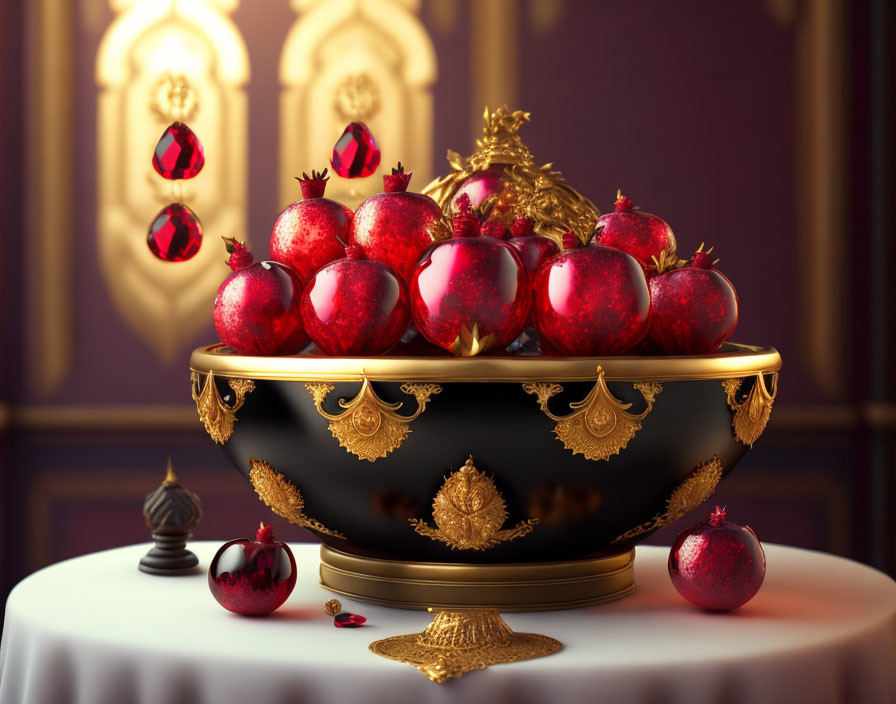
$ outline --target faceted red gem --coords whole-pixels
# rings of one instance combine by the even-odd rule
[[[185,123],[175,122],[167,128],[155,148],[152,163],[157,173],[169,180],[189,179],[194,177],[200,172],[204,165],[204,153],[202,145],[195,134]]]
[[[366,623],[366,617],[360,615],[347,612],[338,613],[334,618],[334,626],[341,628],[356,628]]]
[[[348,126],[334,147],[331,159],[331,166],[338,175],[344,178],[360,178],[372,175],[380,164],[381,155],[380,150],[370,130],[363,122],[352,122]]]
[[[201,224],[195,213],[188,207],[181,203],[172,203],[161,210],[151,224],[147,237],[147,244],[154,255],[163,261],[172,262],[179,262],[191,259],[199,250],[202,242],[202,229]]]

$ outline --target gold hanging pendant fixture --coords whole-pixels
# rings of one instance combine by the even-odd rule
[[[304,500],[299,489],[281,474],[276,472],[267,461],[252,459],[250,461],[250,471],[249,478],[252,485],[259,497],[272,511],[295,525],[314,531],[318,533],[344,539],[346,537],[341,533],[327,528],[318,521],[305,515],[304,510]]]
[[[410,523],[416,532],[431,539],[442,542],[452,549],[463,550],[483,550],[530,533],[537,523],[537,519],[529,519],[509,529],[501,529],[507,518],[506,503],[497,489],[493,480],[474,466],[471,455],[463,466],[445,479],[433,502],[433,518],[437,527],[432,527],[420,519],[410,519]]]
[[[639,525],[617,537],[612,543],[616,543],[626,540],[657,530],[682,517],[708,500],[721,480],[724,469],[721,461],[716,455],[712,459],[700,465],[675,488],[668,499],[664,512],[656,515],[648,521]]]
[[[443,388],[436,384],[404,384],[400,387],[402,392],[415,398],[418,404],[415,412],[407,417],[396,413],[403,403],[386,403],[377,396],[366,376],[357,395],[351,400],[340,399],[339,404],[345,411],[339,414],[331,414],[324,410],[323,402],[336,386],[327,382],[310,382],[305,384],[320,415],[329,421],[329,429],[341,446],[361,459],[373,462],[387,455],[400,446],[410,432],[409,423],[423,413],[432,395],[440,393]]]
[[[553,654],[563,647],[558,640],[539,634],[513,632],[495,609],[476,610],[446,610],[438,612],[430,625],[421,633],[396,636],[373,642],[369,646],[370,651],[382,657],[411,664],[432,681],[439,683],[497,664],[517,662]]]
[[[758,372],[755,382],[745,400],[737,401],[744,379],[727,379],[722,382],[729,406],[734,413],[732,420],[732,426],[736,437],[742,444],[752,446],[762,434],[767,426],[777,393],[777,386],[778,372],[771,374],[770,388],[766,387],[765,378],[762,372]]]
[[[515,216],[526,214],[534,220],[536,233],[561,243],[563,234],[571,228],[584,242],[589,239],[601,214],[595,205],[568,185],[559,171],[554,171],[552,163],[536,166],[532,155],[517,133],[530,119],[530,113],[519,110],[512,111],[505,105],[493,111],[485,108],[483,135],[477,142],[477,150],[467,159],[449,149],[447,159],[454,172],[430,182],[422,192],[432,197],[446,213],[450,213],[453,199],[465,181],[474,174],[494,166],[502,168],[505,181],[504,189],[498,194],[487,199],[480,206],[490,217],[502,219],[509,223]]]
[[[557,416],[549,410],[548,403],[551,398],[564,390],[561,385],[547,382],[523,383],[523,390],[536,397],[540,408],[547,416],[556,422],[554,433],[566,448],[591,460],[606,460],[623,450],[640,429],[643,421],[651,411],[656,397],[663,390],[659,383],[636,383],[633,387],[641,393],[646,403],[646,409],[640,414],[627,413],[632,403],[623,403],[614,397],[607,387],[603,369],[599,366],[597,370],[598,375],[593,388],[584,400],[570,404],[571,413],[565,416]]]
[[[243,405],[246,395],[255,389],[253,380],[236,378],[227,380],[235,395],[233,405],[227,405],[222,399],[217,389],[213,372],[209,371],[200,391],[200,376],[198,372],[191,371],[192,398],[196,403],[199,419],[204,425],[209,435],[215,443],[224,444],[233,434],[236,412]]]

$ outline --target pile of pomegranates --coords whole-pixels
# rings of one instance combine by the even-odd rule
[[[214,324],[222,340],[240,355],[286,355],[306,352],[336,356],[369,356],[393,353],[473,355],[512,353],[582,356],[633,354],[708,354],[716,351],[737,327],[738,307],[736,292],[703,245],[687,260],[679,258],[674,232],[662,218],[636,209],[620,191],[613,211],[601,216],[593,233],[566,233],[561,245],[535,233],[535,223],[523,214],[509,226],[474,209],[470,194],[462,192],[451,202],[451,220],[428,195],[407,191],[411,175],[400,164],[383,177],[385,191],[369,198],[354,211],[325,197],[326,171],[299,178],[303,198],[286,208],[275,223],[270,242],[272,262],[255,262],[242,244],[228,240],[232,273],[222,284],[214,308]],[[518,344],[536,338],[536,346]]]

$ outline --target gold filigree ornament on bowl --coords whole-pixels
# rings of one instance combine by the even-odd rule
[[[198,415],[208,432],[271,509],[321,538],[321,582],[338,595],[401,608],[536,610],[578,607],[619,598],[632,592],[634,548],[643,538],[701,505],[761,434],[771,414],[782,359],[774,349],[726,343],[716,354],[699,356],[533,357],[518,356],[330,358],[318,356],[248,357],[219,344],[195,350],[191,362]]]

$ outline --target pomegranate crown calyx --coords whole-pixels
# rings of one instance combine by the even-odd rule
[[[726,507],[720,507],[717,505],[711,514],[708,522],[715,527],[718,527],[725,524],[727,516]]]
[[[705,242],[701,244],[689,262],[690,267],[702,269],[713,269],[715,264],[720,260],[718,259],[713,260],[710,255],[714,248],[712,247],[704,251]]]
[[[614,204],[616,211],[621,212],[632,210],[632,200],[627,196],[623,195],[621,189],[617,189],[617,196]]]
[[[396,167],[392,168],[391,174],[384,174],[383,178],[384,188],[384,192],[406,192],[412,173],[413,172],[405,172],[403,165],[399,161]]]
[[[577,249],[581,247],[581,242],[577,235],[570,229],[563,235],[562,240],[563,249],[566,250]]]
[[[303,199],[319,198],[324,196],[326,184],[329,179],[327,175],[327,167],[321,172],[312,170],[310,178],[307,173],[303,173],[302,177],[295,177],[299,182]]]
[[[347,259],[354,260],[361,260],[366,258],[364,250],[362,246],[356,243],[351,243],[345,247],[345,254]]]
[[[512,238],[531,236],[535,234],[534,227],[535,224],[533,219],[527,216],[521,216],[523,217],[516,218],[511,225],[511,234]]]
[[[229,267],[234,271],[245,268],[251,265],[254,260],[253,256],[244,243],[237,240],[231,237],[222,237],[226,250],[230,255],[226,262]]]
[[[472,206],[470,198],[467,193],[463,193],[456,200],[455,204],[458,214],[463,215],[472,213]]]
[[[259,527],[256,532],[255,541],[259,543],[272,544],[275,540],[274,532],[272,526],[265,526],[263,522],[261,522]]]
[[[506,226],[503,222],[496,220],[487,220],[481,224],[480,231],[482,235],[489,236],[498,239],[505,239],[508,233]]]

